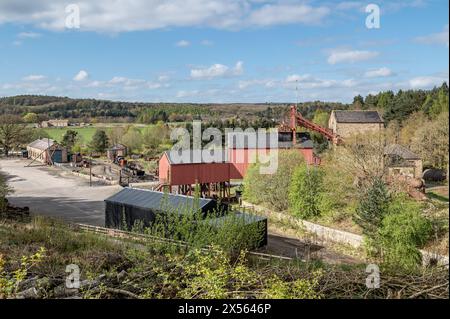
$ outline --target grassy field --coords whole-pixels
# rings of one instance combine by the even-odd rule
[[[62,128],[48,128],[42,129],[49,134],[50,138],[56,140],[60,143],[66,131],[71,130],[78,132],[78,136],[80,139],[81,143],[86,144],[90,142],[97,129],[102,129],[107,132],[114,127],[130,125],[128,124],[114,123],[109,124],[96,124],[95,126],[83,127],[74,127],[74,126]],[[142,131],[146,128],[152,125],[143,125],[137,124],[139,125],[132,125]]]
[[[44,129],[49,135],[51,139],[53,139],[59,142],[61,142],[62,139],[67,130],[73,130],[77,132],[78,132],[78,136],[83,144],[87,143],[91,140],[97,129],[98,128],[92,127],[69,127],[65,128],[48,128]]]

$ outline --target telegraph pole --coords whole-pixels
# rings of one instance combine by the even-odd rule
[[[90,154],[89,169],[89,175],[90,179],[89,184],[91,188],[92,186],[92,151]]]

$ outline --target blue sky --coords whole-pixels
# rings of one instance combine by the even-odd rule
[[[430,88],[448,80],[449,37],[448,36],[448,0],[348,1],[255,0],[133,0],[99,1],[0,0],[0,97],[21,94],[41,94],[130,101],[167,102],[288,102],[296,100],[296,85],[300,101],[316,100],[350,102],[355,94],[363,95],[389,89]],[[380,28],[367,29],[365,8],[371,2],[380,7]],[[78,8],[80,19],[79,29],[66,24],[67,19],[75,16]],[[70,7],[66,13],[67,4],[76,4],[77,8]]]

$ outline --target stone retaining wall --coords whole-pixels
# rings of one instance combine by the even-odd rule
[[[251,209],[268,217],[272,216],[279,220],[285,221],[292,225],[296,225],[308,232],[312,233],[325,242],[331,242],[345,244],[355,248],[361,248],[363,241],[363,237],[360,235],[324,226],[290,216],[279,212],[275,212],[268,209],[267,208],[244,201],[242,201],[241,206],[247,209]],[[431,261],[441,265],[449,266],[449,257],[447,256],[436,254],[425,250],[421,250],[423,264],[428,265]]]

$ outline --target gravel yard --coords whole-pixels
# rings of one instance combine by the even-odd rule
[[[14,193],[7,197],[13,205],[20,206],[28,206],[32,214],[39,214],[57,218],[61,218],[69,222],[84,223],[99,226],[104,226],[104,199],[119,191],[122,187],[116,186],[94,185],[90,188],[88,179],[79,178],[57,168],[43,166],[39,166],[35,163],[29,167],[24,167],[31,161],[17,158],[15,159],[0,159],[0,169],[7,179],[10,186],[14,189]]]

